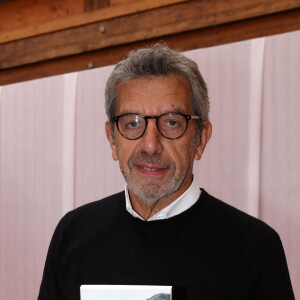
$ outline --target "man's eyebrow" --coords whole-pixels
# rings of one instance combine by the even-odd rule
[[[166,111],[159,114],[155,114],[156,116],[168,113],[174,113],[185,114],[187,113],[183,111],[183,110],[179,108],[174,108],[176,109],[172,108],[174,109],[166,110]],[[121,112],[117,115],[132,114],[140,115],[146,116],[148,116],[144,114],[139,112],[133,111],[125,110]]]
[[[142,114],[135,111],[125,110],[121,112],[117,115],[131,114]]]
[[[177,108],[173,108],[169,110],[164,111],[166,112],[164,112],[160,114],[170,113],[174,113],[185,114],[187,113],[182,110],[183,109]]]
[[[185,113],[182,109],[178,108],[176,108],[173,110],[169,112],[181,113]]]

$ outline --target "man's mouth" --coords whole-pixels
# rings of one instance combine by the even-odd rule
[[[148,171],[158,171],[161,169],[157,168],[153,168],[143,167],[141,167]]]
[[[167,168],[158,167],[158,166],[140,165],[136,165],[137,168],[142,174],[150,176],[157,176],[162,175],[166,172]]]

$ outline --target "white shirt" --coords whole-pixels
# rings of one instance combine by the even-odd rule
[[[148,221],[167,219],[171,217],[175,216],[183,212],[189,208],[196,203],[200,196],[201,192],[194,178],[190,186],[182,195],[166,207],[157,213],[147,220]],[[136,212],[135,212],[131,204],[127,184],[126,184],[125,188],[126,210],[133,216],[140,219],[145,220]]]

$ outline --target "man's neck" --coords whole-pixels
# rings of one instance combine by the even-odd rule
[[[149,206],[145,205],[143,201],[137,197],[136,196],[131,190],[129,190],[129,194],[131,203],[133,210],[137,213],[145,220],[147,220],[166,207],[176,200],[176,196],[170,197],[165,197],[158,200],[153,206]]]
[[[154,202],[156,203],[152,206],[147,206],[145,202],[137,197],[129,188],[128,190],[131,204],[134,211],[138,214],[145,220],[147,220],[156,214],[169,205],[177,199],[189,188],[192,183],[193,179],[193,177],[191,177],[185,185],[186,186],[184,189],[180,189],[174,193],[165,197],[162,198]]]

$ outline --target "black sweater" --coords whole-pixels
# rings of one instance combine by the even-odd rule
[[[217,299],[275,299],[289,300],[294,298],[282,244],[276,232],[264,223],[214,198],[202,190],[199,200],[188,210],[170,219],[146,222],[132,216],[126,211],[124,192],[109,197],[83,206],[72,211],[63,217],[56,229],[50,245],[38,300],[80,300],[80,284],[123,284],[146,285],[174,285],[174,299],[184,300]]]

